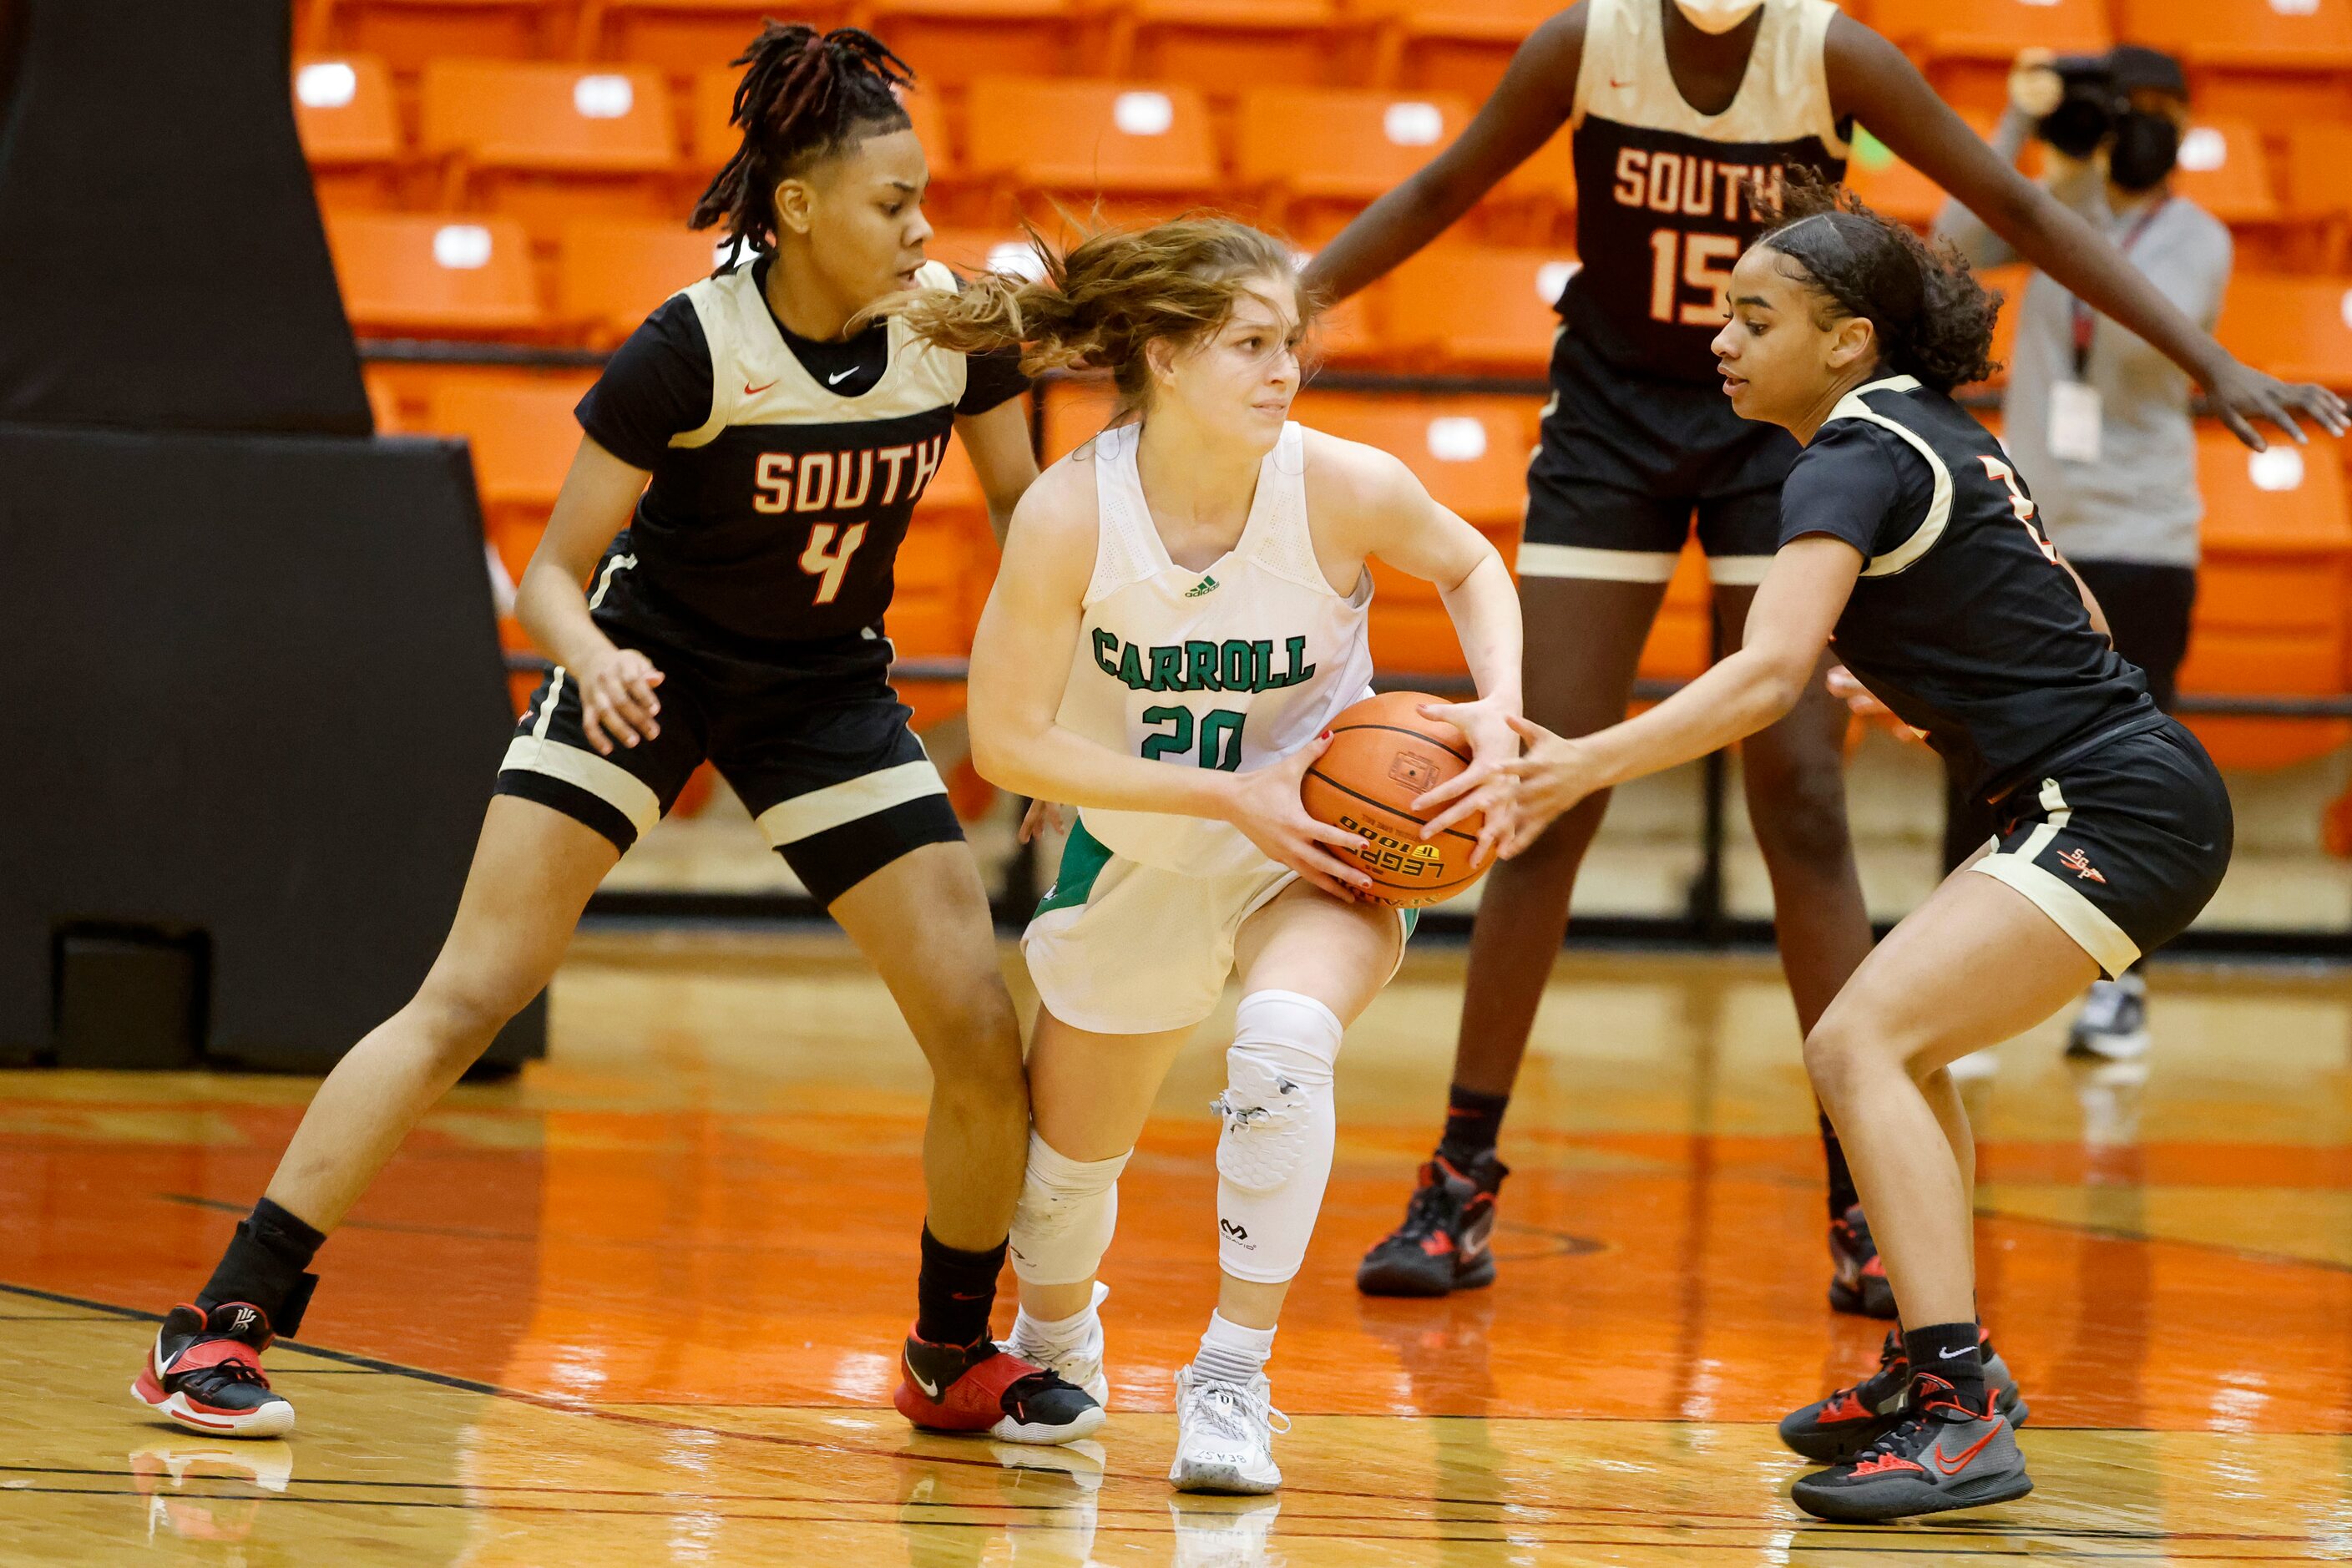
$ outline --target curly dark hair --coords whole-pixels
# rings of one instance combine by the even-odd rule
[[[692,211],[690,227],[727,226],[736,263],[775,247],[772,193],[778,183],[868,137],[909,128],[912,123],[898,92],[913,82],[913,71],[873,35],[850,26],[822,34],[809,25],[768,23],[744,53],[731,63],[747,68],[734,95],[730,122],[742,131],[742,143],[718,173]]]
[[[1942,393],[1991,377],[2000,368],[1989,355],[2001,296],[1982,287],[1963,258],[1947,241],[1933,244],[1868,208],[1842,185],[1823,181],[1814,171],[1790,168],[1779,191],[1759,193],[1769,226],[1757,242],[1798,264],[1788,275],[1809,287],[1819,298],[1822,326],[1847,317],[1867,319],[1874,326],[1882,363]]]

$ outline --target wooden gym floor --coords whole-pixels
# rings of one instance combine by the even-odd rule
[[[154,1313],[194,1289],[269,1170],[310,1085],[271,1078],[20,1073],[0,1099],[0,1305],[14,1393],[0,1401],[0,1561],[9,1563],[1014,1565],[1709,1564],[2343,1561],[2352,1542],[2352,973],[2160,967],[2153,977],[2157,1044],[2144,1073],[2068,1067],[2054,1026],[2003,1047],[1999,1075],[1970,1091],[1982,1142],[1984,1309],[2032,1400],[2032,1498],[1931,1526],[1822,1528],[1793,1510],[1771,1422],[1872,1362],[1878,1328],[1826,1310],[1818,1156],[1785,994],[1768,961],[1583,955],[1561,963],[1505,1142],[1511,1162],[1495,1289],[1440,1303],[1367,1302],[1351,1290],[1355,1258],[1394,1220],[1444,1084],[1462,970],[1459,951],[1424,950],[1349,1037],[1331,1200],[1276,1352],[1275,1394],[1297,1423],[1278,1451],[1291,1484],[1277,1503],[1170,1495],[1171,1378],[1203,1323],[1212,1296],[1210,1099],[1222,1077],[1214,1023],[1179,1068],[1124,1185],[1121,1232],[1107,1267],[1114,1417],[1097,1442],[1059,1452],[915,1436],[887,1406],[910,1303],[923,1067],[877,985],[830,939],[600,935],[583,940],[555,990],[553,1056],[510,1085],[465,1088],[433,1115],[326,1253],[307,1343],[270,1353],[302,1424],[290,1441],[224,1445],[153,1423],[126,1395]]]

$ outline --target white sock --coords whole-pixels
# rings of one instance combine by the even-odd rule
[[[1097,1282],[1093,1285],[1088,1303],[1068,1317],[1055,1321],[1038,1320],[1024,1307],[1017,1311],[1013,1337],[1016,1342],[1055,1352],[1077,1349],[1097,1320],[1100,1306],[1109,1292],[1108,1288]]]
[[[1192,1365],[1197,1376],[1205,1381],[1247,1384],[1261,1375],[1271,1353],[1276,1329],[1253,1329],[1235,1324],[1213,1311]]]

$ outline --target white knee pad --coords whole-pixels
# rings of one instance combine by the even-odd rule
[[[1034,1285],[1059,1285],[1093,1279],[1114,1233],[1117,1215],[1117,1181],[1130,1155],[1095,1162],[1077,1162],[1058,1153],[1033,1131],[1024,1185],[1010,1230],[1008,1254],[1018,1279]]]
[[[1220,1265],[1230,1275],[1253,1282],[1281,1283],[1294,1277],[1301,1267],[1328,1177],[1336,1136],[1333,1071],[1344,1028],[1326,1005],[1297,993],[1265,990],[1244,997],[1236,1016],[1236,1039],[1227,1053],[1228,1087],[1213,1104],[1224,1122],[1217,1150]]]

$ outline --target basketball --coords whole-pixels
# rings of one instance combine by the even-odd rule
[[[1468,739],[1454,726],[1422,717],[1418,707],[1439,700],[1423,692],[1391,692],[1366,699],[1343,710],[1332,722],[1333,742],[1302,780],[1302,800],[1311,816],[1361,836],[1363,842],[1353,857],[1371,875],[1374,886],[1362,896],[1397,908],[1414,908],[1447,899],[1476,880],[1485,869],[1470,864],[1483,816],[1474,814],[1425,842],[1419,837],[1426,816],[1413,814],[1411,804],[1421,795],[1461,773],[1472,762]]]

